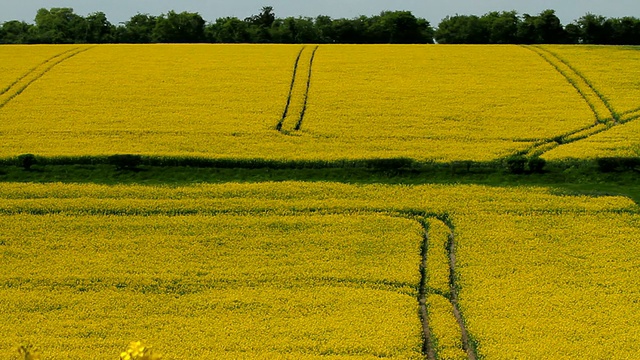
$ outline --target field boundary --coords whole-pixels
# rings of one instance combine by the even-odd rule
[[[7,105],[8,103],[23,92],[32,84],[41,78],[58,65],[67,60],[79,54],[91,49],[93,47],[78,47],[71,50],[64,52],[49,59],[38,66],[12,84],[0,97],[0,109]]]

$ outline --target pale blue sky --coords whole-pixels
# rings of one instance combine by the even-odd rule
[[[445,15],[464,14],[474,14],[481,15],[487,12],[497,10],[515,10],[521,13],[537,14],[545,9],[555,9],[564,24],[569,23],[588,12],[611,17],[633,16],[640,18],[640,0],[510,0],[489,0],[485,1],[467,0],[324,0],[317,1],[291,0],[183,0],[179,1],[173,0],[0,0],[0,22],[11,20],[20,20],[32,22],[38,8],[65,7],[72,7],[76,13],[84,16],[92,12],[103,11],[112,23],[124,22],[137,12],[158,15],[169,10],[199,12],[207,21],[214,21],[217,17],[229,16],[246,17],[258,12],[262,6],[270,5],[274,7],[277,16],[310,16],[325,15],[350,18],[360,15],[373,15],[385,10],[410,10],[417,16],[424,17],[436,26]]]

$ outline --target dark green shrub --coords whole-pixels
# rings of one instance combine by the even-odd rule
[[[640,158],[626,157],[628,158],[621,158],[620,160],[620,164],[623,169],[628,171],[639,170],[640,170]]]
[[[142,162],[142,158],[140,155],[124,154],[120,154],[118,155],[113,155],[108,158],[108,163],[115,166],[117,170],[135,170]]]
[[[640,158],[634,157],[606,157],[604,158],[598,158],[597,163],[600,171],[606,173],[610,172],[627,171],[640,171]]]
[[[367,161],[369,167],[376,170],[385,171],[391,171],[411,168],[414,164],[413,160],[408,158],[382,158],[380,159],[372,159]]]
[[[598,158],[597,161],[598,166],[601,172],[607,173],[616,171],[619,165],[618,159],[616,158]]]
[[[527,163],[527,159],[525,156],[521,155],[515,155],[506,159],[506,167],[508,172],[512,174],[522,174],[525,172],[525,168]]]
[[[17,161],[18,159],[18,165],[26,170],[30,170],[33,165],[37,163],[37,160],[34,154],[23,154],[18,156]]]
[[[546,165],[546,160],[536,156],[529,159],[528,162],[529,170],[533,173],[542,173],[544,172],[544,168]]]

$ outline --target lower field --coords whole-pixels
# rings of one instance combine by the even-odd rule
[[[246,358],[284,356],[295,358],[329,355],[335,356],[420,358],[421,336],[416,300],[419,274],[420,227],[407,220],[376,216],[147,216],[17,215],[2,217],[0,300],[2,305],[1,348],[3,357],[9,356],[7,350],[27,338],[46,349],[47,358],[72,358],[88,351],[95,358],[111,359],[127,339],[143,338],[159,346],[168,358],[182,358],[186,354],[197,354],[212,358]]]
[[[0,356],[9,357],[20,343],[36,343],[48,359],[61,359],[91,354],[91,358],[112,359],[129,341],[142,339],[171,359],[204,358],[425,358],[424,345],[440,358],[466,358],[467,351],[486,359],[539,358],[628,358],[640,351],[638,288],[640,248],[635,241],[640,235],[640,208],[628,198],[556,195],[548,188],[497,188],[478,186],[406,186],[286,182],[274,183],[177,186],[132,186],[4,184],[0,185],[0,317]],[[419,303],[426,303],[428,337],[424,339]],[[461,320],[454,317],[456,296]]]

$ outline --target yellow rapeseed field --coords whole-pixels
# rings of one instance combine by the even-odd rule
[[[594,107],[602,120],[607,112],[615,117],[615,122],[609,123],[609,129],[600,133],[601,129],[594,128],[596,133],[583,140],[558,147],[544,155],[548,160],[560,160],[569,158],[580,159],[592,159],[602,157],[620,156],[627,157],[640,155],[640,137],[637,136],[638,126],[637,122],[640,117],[640,83],[637,79],[640,75],[640,53],[637,47],[583,46],[542,46],[540,52],[551,60],[570,80],[591,88],[582,91],[590,96],[588,100]],[[594,101],[594,97],[600,97]]]
[[[640,126],[640,120],[613,127],[605,132],[596,134],[580,141],[558,147],[544,155],[545,158],[551,160],[558,160],[570,158],[591,159],[602,157],[618,156],[623,157],[636,157],[640,156]]]
[[[108,155],[122,153],[157,155],[174,155],[244,157],[262,152],[278,158],[278,147],[271,141],[278,136],[273,129],[280,118],[286,101],[292,66],[300,46],[237,46],[153,45],[147,46],[111,45],[95,47],[58,65],[0,110],[0,119],[5,140],[0,151],[0,156],[9,156],[21,153],[32,153],[48,156]]]
[[[26,152],[48,157],[140,154],[155,157],[195,157],[237,159],[331,160],[406,157],[421,161],[495,160],[526,149],[541,140],[550,139],[588,127],[595,122],[592,108],[562,74],[534,51],[519,46],[376,46],[322,45],[317,48],[312,67],[310,62],[315,46],[287,45],[106,45],[91,47],[34,47],[33,53],[55,50],[61,52],[81,48],[81,53],[71,53],[35,79],[18,96],[12,97],[0,109],[0,130],[3,134],[0,156],[6,159]],[[13,59],[30,53],[2,47],[0,56]],[[635,116],[633,109],[626,105],[618,110],[623,118]],[[4,84],[20,77],[21,71],[6,72]],[[614,85],[618,91],[610,95],[613,106],[622,86],[634,86],[628,82]],[[620,58],[621,66],[627,66],[632,59]],[[549,47],[550,51],[565,50],[561,47]],[[299,121],[307,100],[303,120]]]
[[[555,195],[553,190],[542,188],[496,188],[480,186],[408,186],[286,182],[271,183],[203,185],[176,187],[129,185],[0,184],[0,256],[1,356],[10,356],[17,344],[35,342],[51,359],[74,357],[80,352],[111,358],[130,340],[143,339],[168,358],[184,358],[180,349],[214,358],[314,358],[322,356],[365,358],[422,358],[418,297],[422,228],[415,218],[437,216],[450,218],[456,235],[456,274],[463,322],[483,358],[575,358],[587,354],[596,358],[627,358],[640,351],[637,333],[640,312],[634,304],[638,289],[640,208],[628,198]],[[449,229],[440,221],[424,219],[429,222],[430,245],[427,257],[435,261],[427,267],[429,319],[443,358],[463,358],[458,328],[447,297],[445,244]]]
[[[537,140],[556,136],[593,123],[593,117],[589,108],[566,80],[534,53],[522,48],[510,46],[335,46],[329,47],[321,46],[317,52],[307,113],[302,129],[311,137],[330,138],[346,143],[352,151],[446,161],[451,160],[489,160],[508,155],[529,146]]]
[[[168,176],[167,185],[0,182],[0,358],[9,358],[37,347],[42,359],[94,358],[101,359],[126,358],[148,343],[165,359],[209,358],[222,359],[425,359],[431,350],[437,359],[529,359],[627,359],[640,354],[640,283],[640,207],[628,197],[569,195],[562,189],[517,186],[359,184],[297,181],[177,185]],[[496,161],[517,153],[540,154],[549,161],[640,155],[637,48],[549,46],[158,45],[71,45],[67,46],[0,46],[0,162],[3,166],[20,154],[88,159],[118,154],[138,154],[153,158],[241,160],[257,166],[274,159],[285,167],[303,159],[341,167],[349,161],[404,157],[423,162]],[[1,178],[48,178],[49,165],[39,164],[30,172],[2,167]],[[120,169],[104,182],[144,180],[146,167],[137,172]],[[111,171],[105,166],[82,165],[63,168],[70,171]]]
[[[57,359],[76,357],[81,353],[91,353],[106,359],[127,339],[143,338],[161,346],[162,353],[169,358],[182,358],[181,350],[205,358],[251,358],[255,356],[301,358],[323,355],[363,358],[388,357],[419,359],[421,342],[415,290],[419,281],[420,227],[408,220],[377,216],[225,216],[116,216],[51,214],[0,216],[2,252],[0,303],[2,312],[0,353],[5,358],[12,346],[27,339],[38,344],[46,358]]]
[[[19,45],[3,45],[0,51],[0,94],[4,93],[16,82],[21,78],[26,76],[32,71],[43,65],[53,58],[62,54],[65,52],[74,48],[73,46],[65,45],[59,45],[55,46],[49,45],[33,45],[29,46]]]
[[[622,117],[628,112],[640,112],[640,48],[636,47],[612,46],[563,46],[556,45],[542,47],[557,55],[561,59],[568,63],[591,83],[605,98]]]

